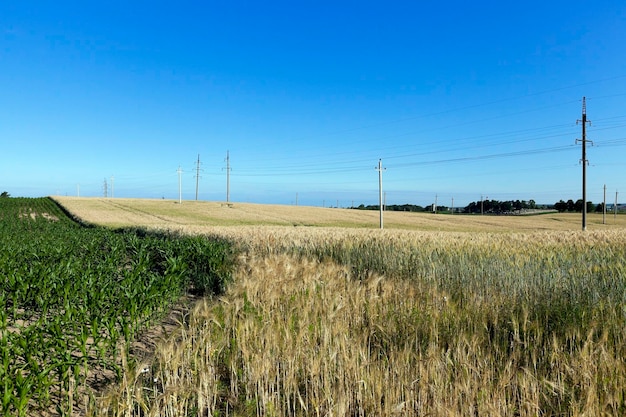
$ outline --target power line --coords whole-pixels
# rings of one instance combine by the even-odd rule
[[[405,163],[393,164],[395,168],[415,166],[474,161],[491,159],[508,157],[529,155],[549,153],[566,151],[572,149],[574,145],[565,145],[561,146],[520,151],[492,154],[433,160],[426,160],[409,162]],[[337,168],[324,168],[304,170],[297,171],[292,169],[278,170],[270,172],[257,173],[250,170],[250,174],[246,174],[247,170],[242,170],[238,176],[267,176],[265,177],[276,176],[311,175],[355,172],[364,171],[363,165],[354,165]]]
[[[422,114],[410,117],[402,118],[380,123],[366,125],[348,129],[340,130],[333,132],[327,133],[327,135],[334,135],[341,134],[394,124],[414,120],[447,114],[459,111],[464,111],[476,108],[494,105],[499,105],[503,103],[514,101],[526,98],[530,98],[565,90],[619,79],[626,78],[626,74],[597,80],[545,90],[533,93],[512,97],[464,106],[454,108],[437,112]],[[601,96],[596,98],[612,97],[612,95],[607,96]],[[564,104],[572,103],[570,101]]]
[[[569,150],[573,149],[573,145],[564,145],[555,147],[534,149],[530,150],[522,151],[509,152],[493,154],[482,155],[454,158],[435,160],[418,161],[407,163],[392,165],[395,167],[404,167],[420,165],[431,165],[447,163],[451,163],[473,161],[492,159],[508,157],[540,154],[558,152]]]
[[[388,150],[413,147],[412,143],[396,146],[373,149],[367,153],[386,153],[385,159],[398,159],[430,154],[481,148],[516,143],[528,142],[542,140],[549,138],[567,137],[573,133],[563,127],[575,126],[572,124],[562,124],[522,130],[501,132],[484,135],[476,135],[464,138],[450,137],[437,150],[432,147],[438,142],[430,140],[427,145],[427,150],[390,154]],[[312,167],[313,172],[321,164],[317,161],[312,160],[323,157],[325,161],[324,165],[331,166],[360,163],[365,163],[369,158],[365,156],[361,158],[337,159],[329,162],[328,153],[317,155],[307,155],[310,162],[301,162],[297,164],[281,164],[281,169],[273,168],[271,172],[291,172],[294,168],[301,172],[303,167]],[[487,142],[477,143],[476,139],[489,137],[498,138],[514,137],[514,139],[500,140],[495,140]],[[332,152],[333,157],[344,155],[354,156],[354,149],[344,152]],[[260,161],[275,165],[273,162],[284,160],[279,158],[265,158]],[[257,173],[262,165],[257,165],[248,169]],[[534,135],[542,132],[551,132],[551,135]],[[466,142],[468,142],[467,146],[459,146]],[[239,172],[244,173],[248,170],[244,169]],[[290,155],[289,162],[294,159]],[[325,167],[322,169],[338,169]],[[554,130],[562,130],[560,133]],[[257,163],[260,158],[256,158]]]
[[[554,107],[560,106],[565,104],[569,104],[579,101],[577,100],[568,100],[570,101],[562,102],[557,104],[546,106],[541,107],[537,107],[532,109],[502,115],[498,115],[490,118],[479,119],[467,121],[460,123],[450,125],[446,125],[432,128],[428,130],[419,130],[421,131],[404,133],[382,137],[379,137],[378,140],[381,141],[396,138],[409,136],[431,131],[447,129],[448,128],[458,127],[470,124],[479,123],[483,123],[491,120],[532,112],[539,111]],[[559,89],[551,90],[547,90],[546,92],[556,91],[564,89],[571,88],[572,87],[564,87]],[[477,136],[480,137],[485,137],[489,136],[502,135],[497,133],[497,134]],[[482,104],[470,106],[466,107],[469,108],[477,106],[481,106]],[[401,121],[413,119],[412,117],[407,119],[398,119]],[[454,143],[458,143],[458,139],[454,139]],[[500,102],[500,101],[496,101],[491,104],[496,104]],[[609,96],[603,96],[597,98],[611,97]],[[414,118],[426,117],[424,116],[418,116]],[[455,110],[441,112],[444,113],[453,111]],[[612,78],[601,81],[605,81],[613,79]],[[614,95],[614,96],[625,95],[625,94]],[[436,115],[440,113],[434,113],[431,115]],[[368,127],[374,127],[378,125],[373,125]],[[501,101],[508,101],[509,100],[505,99]],[[473,139],[477,137],[472,138],[466,138],[469,139]],[[584,83],[583,86],[589,83]],[[380,149],[376,150],[380,152]],[[385,149],[390,149],[388,148],[382,148]],[[346,153],[351,153],[351,151]]]
[[[415,143],[405,143],[401,145],[383,147],[387,154],[383,153],[381,158],[393,163],[388,166],[395,169],[426,165],[441,165],[451,163],[460,163],[503,158],[557,153],[571,150],[576,145],[560,146],[548,146],[503,152],[472,152],[462,156],[447,155],[433,160],[432,155],[532,142],[549,139],[557,139],[571,134],[569,127],[576,126],[572,123],[471,136],[459,138],[451,137],[440,142],[429,140],[416,145]],[[364,163],[373,152],[380,152],[380,149],[353,149],[349,152],[333,152],[330,158],[322,153],[318,156],[307,154],[303,163],[285,165],[281,163],[281,168],[272,167],[260,174],[260,165],[252,166],[238,171],[237,175],[241,177],[263,177],[305,176],[357,172],[363,171],[369,164]],[[594,119],[593,132],[617,129],[625,127],[624,116],[614,116],[601,119]],[[596,146],[609,147],[618,147],[626,144],[626,138],[620,137],[596,142]],[[227,152],[227,202],[230,198],[230,173],[229,152]],[[277,158],[257,158],[257,164],[275,160]],[[149,180],[147,176],[136,177],[135,181],[140,182]],[[196,175],[196,201],[198,198],[198,175]],[[582,159],[584,169],[587,164],[586,155]],[[195,174],[199,173],[199,154]],[[113,177],[111,177],[111,195],[113,195]],[[515,166],[507,168],[507,173],[512,171]],[[428,141],[428,149],[422,144]],[[558,140],[548,140],[550,144]],[[353,157],[341,157],[348,154]],[[465,123],[481,122],[478,120]],[[161,175],[154,173],[154,178]],[[109,189],[104,189],[106,196]],[[485,139],[478,142],[477,138]],[[293,162],[293,155],[289,156]],[[314,156],[320,160],[313,160]],[[328,184],[335,184],[334,180]]]
[[[387,151],[384,159],[396,159],[407,158],[422,155],[472,149],[517,143],[536,141],[551,138],[566,137],[572,134],[566,127],[575,126],[573,123],[547,126],[536,128],[493,133],[462,138],[448,138],[439,149],[433,149],[434,141],[428,141],[428,150],[423,152],[408,152],[389,154],[389,150],[413,147],[412,143],[405,144],[368,150],[368,153]],[[296,172],[302,172],[302,168],[307,167],[313,168],[309,172],[313,173],[321,170],[337,172],[345,171],[345,164],[365,163],[369,158],[364,154],[363,158],[338,159],[328,162],[328,151],[327,153],[315,155],[308,152],[307,157],[311,162],[300,162],[296,165],[281,164],[281,169],[274,168],[270,171],[265,170],[268,175],[275,175],[281,172],[292,173],[296,168]],[[354,156],[354,148],[349,151],[341,152],[332,151],[332,157],[344,155]],[[602,129],[613,129],[626,126],[624,123],[614,124],[605,125]],[[269,163],[288,159],[284,158],[266,158],[260,160]],[[476,139],[491,137],[499,140],[477,143]],[[312,159],[325,157],[324,167],[318,168],[320,164]],[[626,116],[616,116],[601,120],[608,121],[622,118]],[[386,136],[386,138],[418,134],[416,133]],[[256,172],[261,170],[258,165],[248,170]],[[467,146],[459,147],[463,142],[469,142]],[[508,137],[512,137],[515,139],[501,140]],[[293,156],[289,156],[289,161],[293,160]],[[240,171],[245,174],[247,169]],[[538,134],[543,132],[552,134]],[[473,123],[479,121],[469,121]]]

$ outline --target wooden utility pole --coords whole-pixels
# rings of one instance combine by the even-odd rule
[[[182,204],[182,172],[183,172],[180,166],[179,166],[177,171],[179,180],[179,204]]]
[[[383,198],[382,177],[382,171],[383,173],[384,169],[382,166],[382,159],[379,159],[378,167],[374,167],[379,173],[379,215],[380,219],[379,221],[380,225],[380,229],[383,229]]]
[[[581,160],[582,166],[582,201],[583,205],[582,210],[582,230],[586,231],[587,204],[586,195],[586,169],[588,162],[586,158],[586,143],[588,142],[586,138],[586,124],[592,122],[587,121],[586,114],[586,100],[583,96],[582,103],[582,120],[577,120],[577,123],[582,121],[582,139],[575,141],[582,143],[582,156]]]
[[[606,224],[606,183],[603,188],[604,192],[603,193],[603,224]]]

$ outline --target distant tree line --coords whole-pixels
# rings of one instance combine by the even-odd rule
[[[424,207],[419,205],[409,204],[397,205],[385,205],[383,210],[390,211],[417,212],[428,212],[432,211],[433,206],[431,205]],[[377,205],[367,205],[361,204],[355,209],[364,210],[379,210],[381,206]],[[449,207],[443,206],[437,206],[437,211],[447,211]]]
[[[538,208],[536,202],[532,199],[528,201],[524,200],[510,200],[506,201],[490,200],[477,201],[469,203],[463,210],[464,213],[473,214],[479,213],[500,214],[512,214],[527,209],[534,209]]]
[[[554,209],[560,212],[582,212],[583,203],[581,199],[574,201],[570,199],[567,202],[562,200],[552,205],[539,205],[533,200],[515,200],[501,201],[493,200],[473,201],[463,208],[455,208],[455,212],[460,212],[468,214],[516,214],[524,210],[543,209]],[[394,204],[384,206],[385,211],[420,212],[433,212],[433,205],[423,206],[411,204],[406,204],[398,205]],[[587,212],[602,212],[604,209],[604,202],[597,205],[587,200]],[[379,205],[366,205],[362,204],[357,207],[351,208],[362,210],[379,210]],[[437,206],[437,212],[449,212],[452,208],[445,206]]]
[[[481,202],[479,201],[470,203],[464,208],[454,208],[454,212],[470,213],[481,213],[481,208],[484,213],[498,214],[509,213],[513,214],[514,210],[531,209],[538,208],[534,200],[526,201],[522,200],[510,201],[485,200]],[[387,205],[383,207],[387,211],[422,212],[433,212],[433,205],[423,206],[411,204],[404,204],[402,205]],[[379,205],[366,205],[362,204],[355,209],[368,210],[379,210]],[[436,211],[439,212],[449,212],[453,209],[447,206],[438,205]]]
[[[554,204],[554,208],[560,212],[582,212],[583,204],[583,200],[579,199],[575,202],[571,199],[566,202],[562,200]],[[596,204],[592,203],[591,201],[587,201],[586,205],[587,207],[587,212],[602,212],[604,209],[604,203]]]

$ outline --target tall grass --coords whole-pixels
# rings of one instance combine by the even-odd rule
[[[457,415],[535,416],[540,415],[624,415],[626,411],[626,287],[625,282],[626,234],[622,232],[505,234],[486,234],[346,231],[313,229],[250,228],[215,230],[222,236],[239,239],[244,251],[232,284],[218,301],[205,300],[190,314],[187,325],[156,349],[155,357],[137,372],[128,372],[124,385],[106,394],[92,410],[94,415],[178,415],[288,416]]]

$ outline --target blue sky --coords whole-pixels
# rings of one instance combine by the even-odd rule
[[[522,199],[545,203],[581,198],[581,128],[582,97],[586,95],[588,129],[587,199],[600,203],[605,183],[610,204],[619,190],[626,201],[626,4],[621,1],[434,2],[412,1],[319,1],[313,2],[191,1],[29,2],[8,0],[0,3],[0,189],[14,196],[78,195],[102,196],[105,179],[116,197],[178,198],[180,165],[183,199],[196,199],[196,160],[200,154],[199,200],[226,200],[226,153],[230,152],[230,201],[345,207],[378,202],[378,159],[384,164],[383,185],[387,204],[433,204],[463,206],[482,197],[499,200]]]

